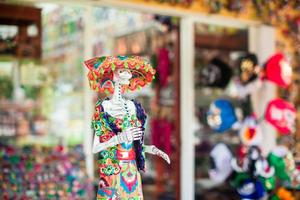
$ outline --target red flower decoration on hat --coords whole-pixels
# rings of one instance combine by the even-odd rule
[[[88,77],[91,89],[101,92],[110,93],[114,93],[113,75],[115,70],[120,69],[128,69],[132,72],[132,77],[128,86],[124,86],[124,89],[135,90],[144,86],[152,82],[153,78],[154,80],[155,71],[149,63],[144,59],[138,56],[105,56],[101,57],[96,57],[88,60],[84,62],[89,70]]]

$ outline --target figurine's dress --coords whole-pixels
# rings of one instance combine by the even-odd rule
[[[144,154],[141,141],[135,141],[131,143],[123,143],[106,149],[99,152],[98,167],[100,178],[97,195],[97,200],[113,200],[117,199],[124,200],[139,200],[143,199],[142,186],[139,170],[144,170]],[[96,103],[96,107],[92,122],[92,127],[95,133],[95,137],[99,138],[100,143],[107,141],[112,137],[123,131],[129,127],[144,127],[146,119],[146,115],[143,109],[139,103],[133,100],[136,110],[136,114],[132,115],[129,117],[125,115],[122,119],[117,118],[110,115],[103,110],[101,99]]]

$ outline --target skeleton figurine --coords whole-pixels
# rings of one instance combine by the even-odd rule
[[[136,112],[134,102],[130,100],[126,100],[122,97],[121,92],[121,86],[122,84],[126,85],[129,84],[129,80],[132,76],[130,70],[118,70],[114,75],[115,87],[115,91],[111,100],[106,100],[102,102],[103,109],[112,116],[116,118],[121,118],[126,115],[130,114],[134,114]],[[98,153],[98,152],[107,148],[111,146],[111,144],[115,145],[123,142],[130,143],[137,140],[141,140],[143,135],[143,129],[139,127],[128,127],[125,131],[121,132],[118,136],[113,138],[105,143],[101,143],[94,137],[93,153]],[[153,145],[144,145],[145,151],[147,153],[158,155],[164,159],[169,163],[170,163],[169,157],[163,152],[157,148]]]
[[[97,194],[97,199],[143,199],[141,179],[139,171],[144,170],[145,157],[145,153],[161,156],[167,163],[170,163],[169,156],[157,148],[153,145],[148,146],[143,144],[145,125],[147,116],[140,103],[134,100],[127,100],[122,96],[122,92],[127,89],[134,90],[139,86],[143,86],[147,83],[151,82],[155,72],[149,64],[141,58],[136,56],[126,57],[111,57],[95,58],[84,62],[90,70],[89,77],[92,89],[95,83],[97,85],[95,90],[113,92],[111,99],[100,100],[96,103],[96,107],[92,122],[92,127],[95,131],[95,135],[93,145],[93,153],[99,153],[99,171],[100,177],[99,188]],[[98,73],[99,69],[104,69],[103,73]]]

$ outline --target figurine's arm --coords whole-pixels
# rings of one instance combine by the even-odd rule
[[[170,159],[168,155],[161,150],[156,147],[157,146],[151,145],[143,145],[145,153],[154,154],[152,155],[157,155],[162,158],[169,164],[170,164]]]
[[[139,128],[133,127],[131,127],[120,133],[118,135],[114,136],[107,141],[103,142],[100,142],[99,140],[99,136],[95,135],[94,137],[93,148],[93,153],[97,153],[107,148],[112,147],[118,144],[125,143],[123,142],[129,143],[136,140],[140,140],[142,136],[143,131]]]

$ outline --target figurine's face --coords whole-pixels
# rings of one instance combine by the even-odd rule
[[[118,69],[114,74],[114,80],[119,82],[122,85],[129,85],[130,81],[128,81],[132,78],[132,74],[130,70],[126,69]]]

